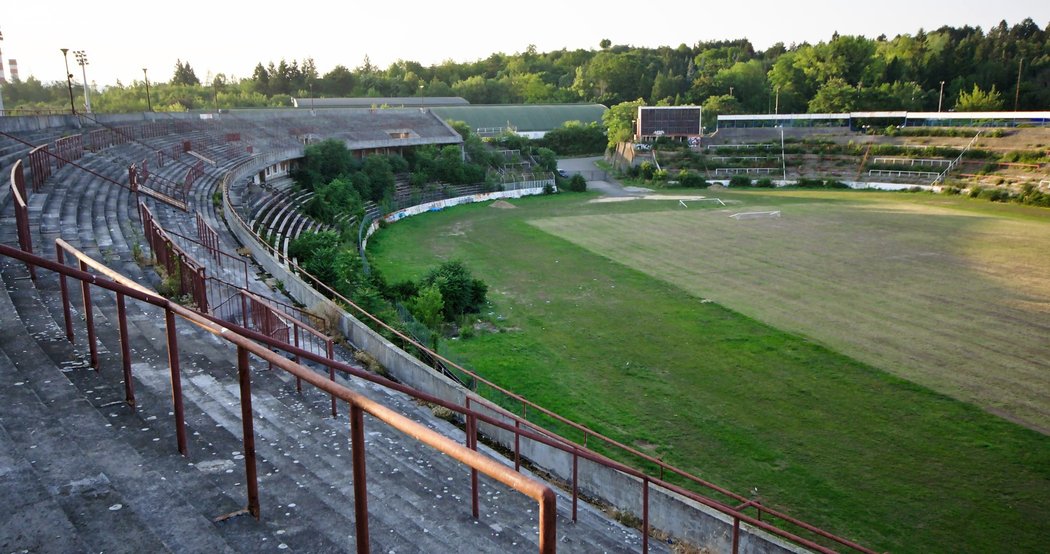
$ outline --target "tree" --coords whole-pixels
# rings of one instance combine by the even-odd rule
[[[717,115],[725,115],[742,113],[742,109],[739,102],[734,96],[726,95],[711,96],[702,104],[702,113],[703,125],[705,129],[715,127],[717,123]]]
[[[612,44],[610,39],[606,38],[605,38],[601,40],[599,44],[600,48],[604,50],[609,48]]]
[[[857,107],[859,97],[858,90],[841,78],[833,78],[824,84],[809,103],[809,113],[841,113],[851,111]]]
[[[438,283],[434,283],[421,289],[415,297],[409,302],[409,308],[414,317],[424,325],[431,330],[432,343],[430,346],[433,350],[437,350],[437,345],[440,327],[444,320],[443,314],[444,306],[444,300]]]
[[[973,89],[970,93],[963,91],[960,95],[955,107],[956,111],[964,112],[985,111],[994,111],[1001,110],[1003,106],[1003,101],[1000,93],[996,90],[996,86],[993,84],[989,91],[984,91],[975,83]]]
[[[302,163],[292,172],[292,176],[297,186],[305,190],[313,190],[316,186],[326,184],[338,177],[348,173],[354,166],[353,156],[341,140],[329,139],[320,142],[308,145],[305,149]]]
[[[607,130],[607,143],[609,148],[614,148],[618,143],[630,140],[634,135],[638,108],[647,104],[641,98],[631,102],[624,102],[613,106],[603,113],[602,118]]]
[[[431,286],[435,286],[440,290],[444,305],[442,311],[446,321],[453,321],[460,315],[479,312],[485,301],[488,286],[483,282],[474,278],[468,268],[461,261],[448,261],[427,273],[420,284],[420,291]]]
[[[195,74],[194,71],[188,62],[184,63],[177,59],[174,75],[172,80],[172,84],[177,85],[182,85],[191,86],[200,85],[200,81]]]

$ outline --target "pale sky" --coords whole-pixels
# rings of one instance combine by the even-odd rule
[[[1,50],[6,73],[9,59],[17,58],[21,78],[33,75],[46,82],[65,78],[61,48],[69,48],[70,69],[78,83],[82,76],[71,51],[86,50],[88,79],[101,86],[142,80],[142,67],[148,67],[151,81],[169,81],[177,59],[189,62],[202,82],[211,72],[247,78],[257,62],[313,58],[321,75],[340,64],[352,69],[360,65],[366,53],[374,65],[384,68],[399,58],[431,65],[445,60],[474,61],[495,52],[516,53],[533,43],[540,52],[567,48],[597,49],[600,39],[609,38],[613,43],[652,47],[721,39],[749,38],[758,50],[776,43],[826,42],[834,32],[875,37],[935,29],[943,25],[992,27],[1004,18],[1010,26],[1030,16],[1042,29],[1050,22],[1050,0],[913,0],[841,1],[824,0],[676,1],[612,1],[532,0],[524,2],[466,1],[328,2],[184,0],[173,2],[55,0],[48,2],[12,0],[0,12]]]

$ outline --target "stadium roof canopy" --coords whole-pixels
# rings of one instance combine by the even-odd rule
[[[466,99],[459,97],[416,97],[361,97],[339,98],[292,98],[293,106],[306,109],[339,108],[403,107],[424,107],[470,105]]]
[[[607,108],[600,104],[520,104],[518,105],[478,105],[433,107],[432,111],[442,119],[463,121],[483,136],[497,134],[509,127],[520,134],[541,134],[560,127],[568,121],[579,121],[585,124],[596,122],[600,123]]]
[[[718,127],[820,126],[832,126],[836,124],[853,127],[855,121],[886,120],[907,126],[961,126],[965,125],[986,126],[1010,126],[1023,124],[1050,125],[1050,111],[947,112],[869,111],[865,112],[831,113],[718,115]]]

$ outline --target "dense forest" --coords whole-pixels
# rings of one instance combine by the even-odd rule
[[[170,83],[151,83],[152,105],[155,110],[182,110],[289,105],[292,96],[415,96],[421,92],[427,96],[461,96],[476,104],[596,102],[609,106],[640,99],[649,104],[701,104],[714,113],[827,112],[874,109],[937,110],[939,102],[945,110],[1006,109],[1036,110],[1050,107],[1050,31],[1027,19],[1010,27],[1005,21],[986,31],[978,27],[948,27],[890,38],[832,35],[827,42],[786,46],[780,43],[760,52],[747,39],[716,41],[673,47],[643,48],[601,41],[598,50],[562,50],[540,53],[533,46],[517,54],[496,53],[473,62],[447,62],[427,67],[412,61],[397,61],[384,70],[365,60],[352,70],[340,64],[321,76],[312,60],[259,63],[250,77],[235,79],[220,74],[200,80],[188,62],[178,61]],[[43,83],[31,77],[2,87],[7,109],[68,109],[69,101],[65,83]],[[92,103],[96,112],[144,111],[147,107],[144,82],[118,83],[93,92]],[[80,105],[82,88],[73,89]]]

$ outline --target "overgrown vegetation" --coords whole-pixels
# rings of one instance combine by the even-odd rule
[[[417,281],[405,281],[389,284],[378,270],[365,271],[353,237],[343,237],[332,231],[303,233],[289,244],[289,255],[298,260],[302,268],[341,295],[395,328],[402,328],[407,322],[396,307],[403,304],[417,321],[433,332],[433,344],[427,346],[436,347],[436,337],[447,327],[457,325],[465,315],[478,313],[486,302],[487,284],[474,277],[463,262],[456,260],[445,261],[433,268]]]

